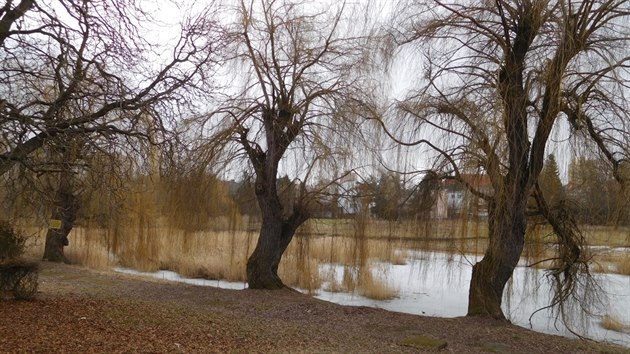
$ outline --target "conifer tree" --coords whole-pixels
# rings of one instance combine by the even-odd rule
[[[566,196],[565,191],[560,178],[558,166],[554,154],[549,154],[545,162],[538,180],[538,183],[545,199],[551,208],[556,207],[565,200]]]

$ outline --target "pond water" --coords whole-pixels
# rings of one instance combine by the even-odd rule
[[[465,256],[440,253],[416,253],[411,255],[406,265],[379,264],[373,271],[374,275],[379,277],[398,290],[399,294],[395,299],[383,301],[368,299],[354,294],[332,293],[322,290],[317,297],[332,302],[348,305],[357,305],[377,307],[393,311],[432,316],[447,317],[457,317],[466,315],[468,300],[468,289],[473,265],[478,259],[474,256]],[[529,317],[536,311],[549,303],[551,291],[543,270],[520,266],[516,268],[503,300],[503,311],[513,324],[542,332],[573,337],[575,336],[549,311],[543,310]],[[602,315],[612,314],[623,323],[630,324],[630,277],[616,274],[597,274],[596,278],[602,290],[601,304],[593,308],[593,316],[583,316],[582,309],[576,308],[572,314],[572,330],[590,338],[630,346],[630,334],[606,330],[600,326]],[[334,271],[336,276],[343,277],[343,267],[336,265],[326,265],[324,271]]]
[[[472,265],[478,260],[476,256],[456,255],[442,253],[410,252],[405,265],[394,265],[386,263],[375,264],[372,270],[373,275],[398,290],[398,297],[384,301],[369,299],[353,293],[331,292],[325,290],[329,285],[324,283],[316,298],[344,305],[377,307],[392,311],[430,316],[447,317],[458,317],[466,314]],[[518,266],[515,271],[504,297],[503,304],[504,313],[514,324],[541,332],[575,337],[549,310],[543,310],[531,315],[537,310],[548,304],[551,292],[543,270]],[[605,314],[613,315],[625,325],[630,325],[630,276],[611,274],[599,274],[595,276],[602,289],[601,305],[594,307],[592,316],[585,316],[582,309],[578,307],[573,309],[571,325],[576,333],[599,341],[607,341],[630,347],[630,332],[622,333],[602,328],[599,323]],[[230,282],[218,280],[191,279],[183,278],[171,271],[161,271],[154,273],[143,273],[128,269],[119,268],[115,271],[151,276],[166,280],[178,281],[201,286],[211,286],[229,289],[244,289],[247,284],[240,282]],[[346,269],[343,265],[327,264],[320,266],[321,275],[332,274],[340,282]]]

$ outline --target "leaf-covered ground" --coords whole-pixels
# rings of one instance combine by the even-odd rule
[[[39,294],[34,301],[15,301],[4,296],[0,301],[0,353],[115,353],[119,352],[176,353],[368,353],[445,352],[468,353],[629,353],[628,349],[538,333],[490,319],[470,318],[443,319],[396,313],[371,308],[342,306],[322,301],[291,291],[228,290],[149,280],[107,272],[97,272],[74,266],[41,263]]]

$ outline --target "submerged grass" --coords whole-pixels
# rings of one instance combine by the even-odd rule
[[[629,328],[625,324],[618,319],[616,315],[612,314],[607,314],[602,317],[601,322],[602,323],[600,323],[603,328],[614,331],[619,332],[624,332]]]
[[[364,279],[360,280],[358,284],[357,290],[358,294],[367,298],[378,300],[390,300],[398,297],[399,291],[388,284],[388,283],[381,279],[375,278],[372,276],[368,276]]]
[[[377,267],[371,265],[362,268],[351,266],[346,266],[342,268],[332,268],[325,276],[326,285],[323,290],[335,293],[338,292],[354,292],[367,298],[378,300],[390,300],[399,296],[399,290],[391,286],[385,278],[387,274],[375,272]],[[337,269],[341,269],[342,274],[337,274]]]

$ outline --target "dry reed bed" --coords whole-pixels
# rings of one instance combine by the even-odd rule
[[[326,284],[326,291],[353,291],[370,298],[385,299],[396,297],[397,291],[386,282],[387,275],[374,270],[374,264],[381,262],[403,265],[407,260],[409,250],[439,251],[455,254],[481,254],[487,244],[487,226],[480,222],[463,224],[454,220],[428,223],[396,222],[369,220],[362,223],[355,220],[311,220],[301,228],[285,254],[279,269],[280,276],[290,286],[300,288],[312,293]],[[245,268],[248,256],[254,248],[258,236],[255,222],[241,223],[231,230],[226,230],[227,220],[215,221],[216,230],[193,231],[167,227],[165,221],[152,225],[142,218],[138,222],[106,229],[86,226],[74,228],[70,236],[71,243],[66,249],[66,254],[73,262],[97,269],[107,269],[120,266],[143,271],[172,270],[186,277],[246,281]],[[542,260],[552,258],[555,247],[550,247],[548,230],[539,229],[530,232],[524,256],[530,263],[542,268],[551,264]],[[595,257],[596,270],[630,274],[630,259],[626,256],[597,253]],[[32,235],[30,253],[36,256],[42,254],[45,230],[22,228]],[[320,265],[328,263],[343,265],[342,281],[334,274],[320,274]],[[614,244],[620,244],[625,233],[621,232],[607,238]],[[599,232],[590,237],[599,240],[605,239]]]
[[[70,235],[71,243],[66,249],[66,255],[72,262],[97,269],[108,269],[121,266],[143,271],[172,270],[186,277],[240,281],[246,281],[245,268],[248,256],[255,246],[258,234],[251,231],[203,231],[189,232],[177,229],[163,228],[126,228],[124,233],[95,228],[75,227]],[[335,263],[362,269],[370,269],[373,262],[405,263],[405,254],[399,251],[395,243],[381,239],[372,240],[368,239],[359,240],[348,237],[317,237],[298,235],[287,249],[279,268],[280,275],[287,285],[313,292],[319,289],[324,281],[334,282],[334,279],[321,279],[319,265],[323,263]],[[381,299],[394,297],[397,293],[394,289],[390,289],[382,278],[364,274],[345,284],[344,290],[356,291],[363,295]],[[43,250],[45,231],[31,233],[29,253],[36,258]]]

